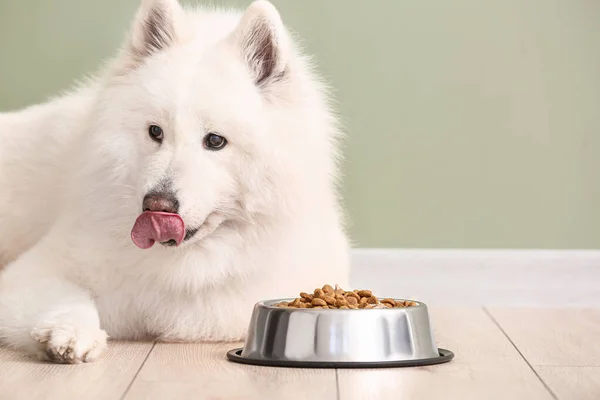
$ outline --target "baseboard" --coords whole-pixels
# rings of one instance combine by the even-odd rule
[[[600,307],[600,251],[590,250],[485,250],[395,249],[353,249],[351,283],[353,287],[372,288],[383,295],[416,299],[433,305],[567,307]]]

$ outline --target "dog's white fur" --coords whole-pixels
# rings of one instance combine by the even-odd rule
[[[0,114],[0,264],[5,266],[0,276],[0,342],[56,362],[79,362],[95,360],[106,346],[106,334],[117,339],[156,338],[169,341],[234,340],[243,339],[253,304],[260,299],[286,297],[325,283],[345,285],[348,273],[348,247],[336,188],[339,130],[324,88],[282,24],[279,14],[269,2],[257,1],[244,12],[184,9],[174,0],[143,0],[124,48],[96,78],[60,98],[16,112]],[[135,247],[129,235],[146,193],[166,180],[172,184],[181,205],[180,214],[188,227],[202,227],[194,238],[177,248],[158,245],[144,251]],[[219,152],[204,149],[202,139],[210,131],[226,136],[229,144]],[[159,124],[166,134],[162,145],[149,139],[148,124]]]

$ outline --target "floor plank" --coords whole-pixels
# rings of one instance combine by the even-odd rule
[[[493,308],[488,310],[527,359],[533,365],[566,366],[600,366],[600,309],[543,309],[535,308],[523,309]]]
[[[481,309],[433,308],[430,312],[438,345],[456,352],[456,358],[449,364],[420,368],[377,370],[338,370],[339,399],[447,399],[451,398],[470,399],[519,398],[552,400],[552,396],[515,348],[513,343],[531,363],[539,375],[560,400],[600,398],[600,345],[594,341],[600,336],[600,310],[490,309],[490,314],[503,330]],[[0,349],[0,400],[9,399],[119,399],[138,373],[126,395],[126,399],[178,399],[201,398],[234,400],[277,399],[336,398],[336,372],[331,370],[300,370],[242,366],[225,361],[225,352],[237,344],[157,344],[150,353],[152,343],[111,343],[108,352],[100,361],[92,364],[69,366],[40,363],[5,349]]]
[[[446,348],[456,353],[455,359],[449,363],[436,366],[415,368],[387,370],[339,370],[340,400],[347,400],[446,399],[552,399],[551,395],[538,378],[490,318],[480,309],[443,309],[435,308],[430,311],[435,337],[439,347]]]
[[[138,371],[151,348],[152,343],[127,343],[113,342],[101,359],[93,363],[76,365],[61,365],[39,362],[8,349],[0,348],[0,399],[13,400],[24,399],[31,400],[38,399],[51,400],[84,399],[88,400],[99,399],[105,400],[120,399]]]
[[[270,400],[288,400],[314,398],[336,399],[336,379],[334,370],[319,370],[272,368],[248,366],[231,363],[224,358],[227,351],[240,345],[227,343],[217,344],[157,344],[139,374],[126,397],[127,400],[144,400],[159,399],[163,400],[201,398],[215,400],[221,399],[234,400]]]
[[[537,366],[536,369],[542,378],[556,395],[561,400],[569,400],[573,399],[582,400],[595,400],[600,399],[600,367],[568,367],[546,366]]]

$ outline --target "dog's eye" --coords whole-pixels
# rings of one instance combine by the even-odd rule
[[[204,141],[204,147],[210,150],[220,150],[225,147],[226,143],[227,145],[227,140],[223,137],[219,135],[212,133],[210,133],[205,136]]]
[[[164,137],[164,133],[161,127],[160,127],[156,125],[150,125],[149,130],[149,135],[152,139],[153,140],[159,143],[161,143]]]

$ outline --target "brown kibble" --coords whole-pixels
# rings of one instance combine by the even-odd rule
[[[313,296],[310,294],[303,292],[301,293],[300,294],[301,298],[308,300],[308,301],[312,301]]]
[[[388,308],[394,308],[395,306],[395,302],[384,301],[380,301],[379,305],[380,304],[381,304]]]
[[[370,290],[361,290],[345,291],[336,284],[335,288],[327,284],[320,288],[316,288],[313,293],[301,292],[299,297],[288,302],[284,301],[273,305],[277,307],[307,309],[374,309],[397,308],[417,306],[419,304],[410,300],[399,301],[392,298],[385,298],[381,300],[374,296]]]
[[[358,301],[360,300],[360,296],[357,294],[353,292],[347,292],[346,294],[346,298],[352,298],[350,297],[354,298]]]
[[[317,306],[327,306],[327,304],[324,299],[318,298],[314,298],[312,301],[312,305],[316,307]]]
[[[333,287],[327,284],[323,286],[322,289],[326,294],[330,294],[334,293],[334,291]]]
[[[348,306],[348,304],[349,304],[347,300],[342,298],[343,299],[336,299],[335,302],[335,306],[340,307],[340,308],[344,306]]]

